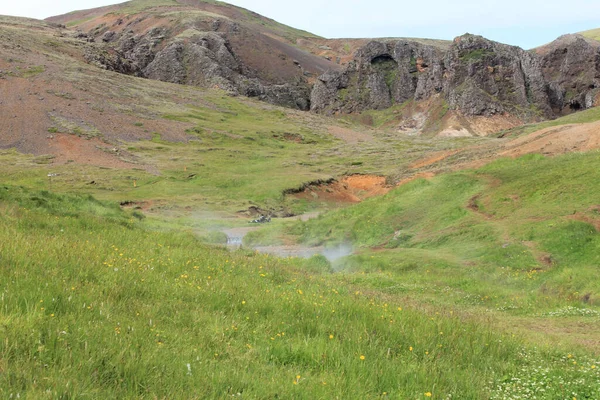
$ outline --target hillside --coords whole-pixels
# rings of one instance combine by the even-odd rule
[[[330,115],[359,114],[373,110],[385,110],[397,105],[410,105],[396,123],[397,129],[415,134],[450,136],[486,135],[523,124],[551,119],[590,108],[598,104],[600,81],[600,42],[577,35],[566,35],[547,45],[529,52],[470,34],[459,36],[452,42],[423,39],[325,39],[285,26],[244,9],[218,2],[173,0],[161,1],[135,0],[123,4],[48,18],[50,22],[64,24],[80,33],[75,35],[90,42],[84,56],[88,62],[117,72],[169,82],[224,89],[233,94],[255,97],[273,104]]]
[[[595,40],[600,41],[600,29],[592,29],[594,30],[590,30],[582,32],[580,34],[588,38]]]
[[[564,389],[577,396],[598,396],[598,361],[581,352],[563,353],[521,345],[515,338],[492,331],[481,318],[417,308],[402,294],[392,294],[388,290],[364,289],[364,283],[348,283],[348,277],[329,274],[321,260],[281,260],[248,252],[233,254],[203,245],[190,235],[148,233],[139,221],[107,204],[88,198],[54,195],[2,185],[0,192],[0,251],[3,267],[0,331],[4,339],[0,344],[2,376],[0,392],[4,397],[52,398],[63,397],[123,398],[164,397],[217,399],[226,397],[373,398],[381,397],[432,398],[500,398],[505,394],[545,387],[548,394],[558,395]],[[561,376],[562,380],[547,380],[546,375]]]
[[[417,39],[324,39],[279,24],[246,10],[215,1],[135,0],[121,5],[75,12],[45,21],[0,16],[0,388],[0,398],[298,399],[600,399],[600,286],[597,279],[600,249],[600,108],[594,107],[598,90],[598,44],[580,35],[570,35],[530,52],[467,34],[452,42]]]
[[[170,82],[210,87],[214,86],[247,96],[256,97],[269,102],[294,108],[309,109],[310,80],[328,70],[339,68],[337,64],[303,50],[295,44],[300,38],[317,39],[314,35],[288,27],[249,11],[223,3],[208,1],[157,1],[135,0],[122,4],[103,8],[77,12],[50,18],[50,22],[63,24],[81,32],[79,36],[94,44],[90,46],[86,55],[88,61],[118,72]]]

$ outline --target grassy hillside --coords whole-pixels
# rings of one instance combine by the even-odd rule
[[[600,29],[592,29],[594,30],[590,30],[582,32],[581,33],[582,35],[588,38],[600,41]]]
[[[592,108],[578,112],[552,120],[546,121],[539,123],[525,125],[499,132],[497,135],[504,137],[508,137],[529,134],[546,128],[571,124],[583,124],[593,122],[600,120],[600,107],[594,107]]]
[[[565,393],[577,398],[598,398],[600,363],[579,352],[564,353],[525,346],[517,338],[493,332],[484,320],[461,317],[448,311],[436,312],[410,307],[404,295],[369,289],[348,282],[352,276],[330,274],[326,262],[317,257],[306,261],[285,260],[244,252],[232,254],[218,248],[205,247],[189,234],[161,234],[145,231],[143,222],[95,199],[36,192],[3,185],[0,189],[0,273],[0,333],[0,394],[6,398],[223,398],[231,396],[253,398],[368,398],[439,399],[530,398],[542,388],[554,399]]]
[[[298,222],[285,232],[308,244],[321,245],[353,244],[357,253],[334,264],[336,270],[364,275],[351,281],[396,295],[404,294],[441,307],[464,307],[495,315],[500,326],[519,324],[535,340],[552,340],[573,344],[596,343],[599,337],[592,333],[598,326],[600,287],[596,278],[600,261],[600,224],[599,183],[600,153],[593,152],[586,154],[574,154],[553,158],[531,155],[516,159],[502,159],[480,169],[443,175],[429,180],[420,179],[406,184],[385,195],[342,210],[327,213],[307,222]],[[586,328],[569,330],[576,321]],[[274,236],[258,233],[250,239]],[[575,318],[562,319],[555,316]]]
[[[301,223],[274,222],[268,233],[256,232],[254,240],[295,239],[311,244],[353,244],[357,253],[332,264],[320,255],[307,259],[279,259],[244,249],[233,252],[205,243],[223,241],[223,227],[250,226],[237,212],[256,206],[271,211],[319,210],[321,203],[283,196],[284,189],[301,187],[304,182],[359,173],[384,175],[391,181],[427,171],[439,160],[448,160],[448,170],[463,162],[495,157],[505,140],[494,138],[428,139],[398,134],[395,110],[369,114],[372,129],[347,121],[287,110],[216,91],[145,80],[112,73],[81,62],[84,44],[48,24],[6,17],[0,30],[4,42],[0,64],[8,118],[0,118],[0,383],[0,398],[120,398],[378,399],[457,399],[600,398],[600,320],[598,271],[600,248],[599,153],[574,154],[556,158],[537,156],[499,160],[483,168],[412,181],[384,196]],[[549,124],[599,119],[598,111],[590,110]],[[134,9],[171,2],[155,0],[126,3]],[[270,25],[258,16],[247,14],[255,23]],[[443,116],[446,107],[441,101],[436,112]]]

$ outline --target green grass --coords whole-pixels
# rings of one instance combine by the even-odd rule
[[[483,399],[500,397],[508,390],[523,396],[525,389],[536,390],[542,385],[547,394],[556,397],[565,391],[580,399],[598,397],[598,362],[578,352],[566,353],[524,346],[518,338],[496,332],[484,321],[410,307],[404,296],[363,289],[347,280],[361,278],[327,273],[309,261],[279,259],[243,251],[233,254],[218,248],[206,247],[187,233],[158,233],[145,230],[144,223],[119,212],[115,206],[88,198],[58,195],[2,186],[0,205],[0,333],[0,394],[4,397],[39,398],[222,398],[236,396],[251,398],[401,398],[405,399],[440,398]]]
[[[478,170],[443,175],[430,180],[419,180],[406,184],[382,197],[368,200],[358,205],[325,214],[316,219],[291,226],[285,233],[296,234],[304,243],[332,245],[351,242],[359,253],[342,261],[336,268],[350,271],[375,273],[372,284],[378,287],[379,273],[392,274],[386,281],[393,286],[398,286],[398,280],[411,282],[415,287],[400,290],[442,304],[471,304],[493,311],[532,316],[568,305],[596,309],[600,295],[600,286],[595,278],[600,260],[600,236],[591,222],[598,221],[598,169],[600,165],[600,153],[595,152],[587,154],[575,154],[554,158],[531,155],[516,160],[502,159]]]
[[[152,8],[164,6],[176,6],[178,5],[177,1],[173,0],[133,0],[127,2],[119,8],[119,13],[129,14],[133,14],[142,12]]]
[[[474,62],[482,60],[493,53],[491,51],[487,49],[477,49],[466,53],[460,57],[460,60],[466,62]]]
[[[585,31],[579,33],[586,37],[592,39],[599,41],[600,41],[600,29],[595,29],[591,30]]]
[[[203,0],[199,2],[219,6],[225,8],[223,15],[197,10],[192,13],[195,17],[200,16],[205,16],[227,18],[227,9],[232,9],[240,13],[244,16],[238,21],[262,30],[266,29],[286,39],[295,45],[297,38],[317,38],[319,37],[308,32],[290,27],[268,18],[262,17],[257,14],[242,8],[231,5],[225,2],[210,0]],[[174,0],[134,0],[126,3],[119,8],[119,13],[130,14],[140,13],[156,7],[158,13],[164,12],[158,7],[167,6],[182,6]],[[190,17],[189,12],[184,16],[182,14],[183,20]],[[173,15],[179,14],[176,10]]]

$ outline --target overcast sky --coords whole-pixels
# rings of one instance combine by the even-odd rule
[[[228,2],[254,11],[288,25],[330,38],[349,37],[420,37],[442,39],[450,39],[467,32],[482,35],[494,40],[527,48],[532,48],[546,43],[565,33],[573,33],[590,29],[600,28],[600,0],[582,0],[572,3],[568,0],[410,0],[305,0],[299,1],[265,0],[232,0]],[[0,14],[43,18],[72,11],[119,3],[119,0],[0,0]]]

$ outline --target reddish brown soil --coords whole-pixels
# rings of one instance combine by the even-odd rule
[[[336,203],[358,203],[368,198],[386,194],[392,188],[387,185],[385,177],[369,175],[353,175],[342,178],[340,181],[334,181],[333,183],[321,185],[311,185],[301,192],[293,195],[293,197],[312,201],[318,201]]]
[[[190,139],[185,132],[192,124],[162,119],[162,114],[151,110],[168,103],[171,107],[189,104],[192,100],[189,89],[173,91],[162,83],[133,78],[107,72],[79,62],[82,57],[82,47],[62,34],[62,30],[40,22],[15,18],[12,24],[0,26],[0,72],[0,149],[13,148],[21,152],[37,155],[54,155],[52,162],[60,163],[72,162],[113,168],[144,168],[153,173],[152,167],[132,163],[132,157],[123,150],[121,143],[153,138],[153,132],[159,133],[163,139],[176,142],[184,142]],[[201,100],[195,100],[194,104],[201,104]]]
[[[69,162],[73,162],[77,164],[91,165],[103,167],[125,169],[132,168],[141,166],[130,162],[126,162],[119,158],[121,156],[114,150],[117,150],[96,138],[90,139],[85,139],[74,135],[62,134],[53,134],[51,138],[47,139],[49,143],[48,148],[50,154],[56,155],[53,161],[58,164],[64,164]]]

